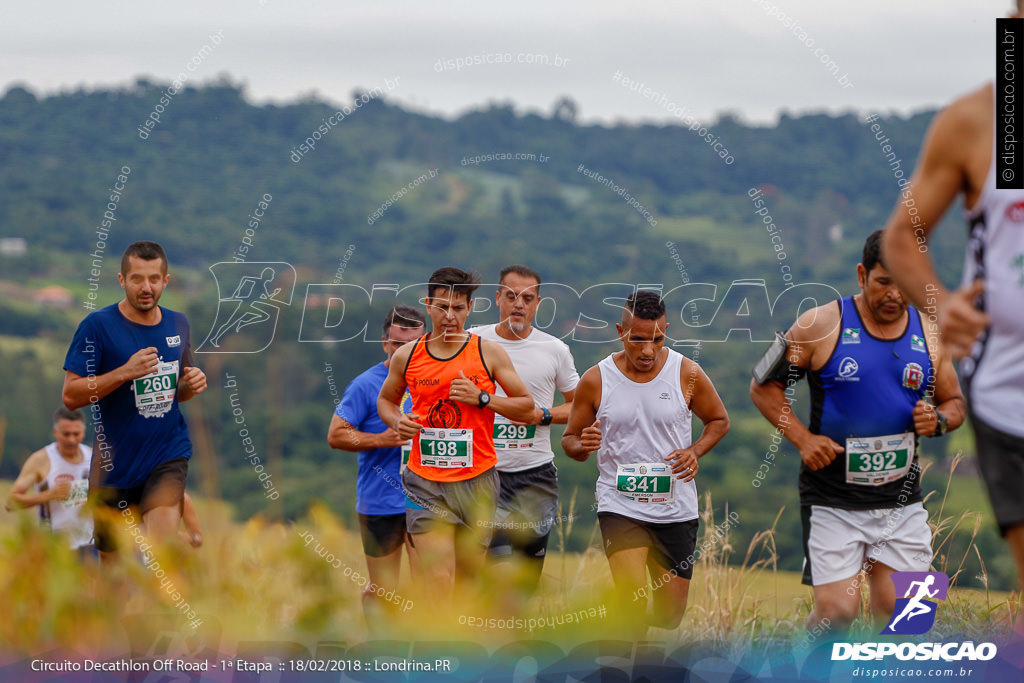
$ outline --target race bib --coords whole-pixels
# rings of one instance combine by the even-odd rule
[[[64,508],[75,508],[83,506],[87,502],[88,494],[88,488],[89,484],[87,479],[79,479],[72,481],[68,497],[62,501]]]
[[[419,435],[420,465],[425,466],[448,469],[472,467],[473,459],[473,429],[456,429],[422,428]]]
[[[135,404],[139,413],[145,417],[160,417],[169,411],[175,399],[178,376],[179,360],[171,362],[160,362],[152,374],[133,380],[132,385],[135,396]]]
[[[496,449],[518,449],[529,448],[533,446],[536,430],[536,425],[519,425],[511,423],[508,419],[496,414],[493,433],[494,445]]]
[[[674,495],[674,487],[675,479],[672,474],[670,465],[663,463],[638,463],[618,465],[616,479],[616,488],[619,494],[633,502],[646,504],[653,503],[667,504],[672,502]]]
[[[869,486],[877,486],[901,479],[909,472],[914,457],[915,437],[912,432],[874,437],[851,437],[846,440],[846,483]]]

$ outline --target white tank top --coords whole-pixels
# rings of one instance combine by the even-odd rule
[[[80,464],[70,464],[60,455],[55,442],[45,447],[50,467],[46,479],[36,487],[39,492],[57,487],[59,481],[71,481],[71,492],[67,500],[53,500],[39,506],[41,523],[48,526],[55,532],[68,538],[73,549],[90,544],[93,537],[93,517],[83,511],[88,495],[88,484],[92,449],[80,443],[79,448],[83,456]]]
[[[670,465],[664,459],[671,451],[691,446],[691,412],[684,400],[680,378],[682,355],[668,348],[668,357],[659,374],[649,382],[637,383],[623,375],[610,355],[599,363],[602,385],[600,405],[597,414],[602,432],[602,446],[597,453],[599,475],[596,487],[598,512],[612,512],[635,519],[659,523],[688,521],[698,517],[696,486],[694,481],[684,482],[670,474],[673,490],[670,502],[641,502],[659,498],[658,494],[646,495],[653,466]],[[633,492],[620,492],[620,486]]]
[[[960,364],[972,410],[985,422],[1000,430],[1024,438],[1024,356],[1024,190],[997,190],[995,186],[996,152],[994,148],[986,181],[976,204],[966,215],[969,226],[969,237],[962,283],[968,284],[979,278],[985,282],[985,292],[978,306],[990,316],[991,326],[974,345],[968,358],[963,359]]]

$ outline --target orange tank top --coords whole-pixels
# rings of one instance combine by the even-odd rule
[[[482,338],[470,333],[467,340],[454,356],[444,359],[433,356],[427,348],[427,334],[416,341],[405,370],[404,376],[412,402],[412,412],[418,415],[420,424],[433,431],[417,434],[413,441],[408,466],[415,473],[426,479],[439,482],[461,481],[472,478],[494,467],[497,460],[493,440],[494,412],[489,408],[480,408],[449,399],[451,382],[463,373],[481,389],[493,394],[496,385],[482,357]],[[471,467],[456,466],[466,457],[468,443],[472,444]]]

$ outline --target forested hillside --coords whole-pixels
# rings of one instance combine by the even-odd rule
[[[614,349],[615,300],[636,285],[661,286],[670,304],[670,336],[706,368],[730,410],[733,431],[703,463],[698,488],[711,491],[715,509],[738,511],[740,550],[785,507],[775,537],[783,568],[797,569],[801,558],[796,489],[797,453],[784,445],[758,488],[752,485],[774,433],[746,397],[750,368],[774,330],[788,327],[806,295],[818,300],[855,291],[855,266],[865,237],[883,224],[898,195],[898,177],[909,177],[932,112],[877,119],[881,135],[854,115],[782,117],[774,127],[749,127],[732,115],[705,123],[709,136],[680,125],[581,125],[567,100],[547,113],[522,113],[506,103],[490,103],[452,120],[407,111],[370,92],[340,106],[309,100],[282,106],[249,104],[241,87],[228,81],[182,91],[161,105],[168,84],[141,80],[126,90],[70,92],[42,98],[15,86],[0,99],[0,408],[5,428],[0,477],[12,479],[29,452],[49,440],[48,418],[59,402],[63,354],[86,304],[106,305],[119,299],[116,275],[121,250],[135,239],[156,239],[168,249],[173,280],[163,303],[190,314],[196,359],[209,375],[210,391],[186,407],[196,447],[191,486],[233,503],[237,515],[299,516],[317,498],[347,517],[353,511],[355,456],[328,449],[325,436],[334,402],[351,378],[384,356],[378,342],[380,320],[393,301],[416,302],[429,273],[443,264],[475,269],[491,284],[502,266],[518,261],[536,268],[547,281],[537,325],[569,342],[581,372]],[[202,343],[223,321],[238,275],[260,276],[265,261],[274,268],[276,326],[254,326],[219,349]],[[594,464],[572,462],[558,453],[563,499],[574,524],[566,544],[578,551],[592,534]],[[973,448],[965,429],[943,440],[924,440],[922,450],[932,463],[925,488],[945,488],[949,453]],[[964,228],[955,214],[939,229],[934,251],[948,283],[958,280]],[[1013,566],[988,522],[976,540],[994,585],[1010,586]],[[949,499],[958,509],[989,512],[968,462],[957,472]],[[279,496],[270,500],[239,440],[238,407]],[[958,562],[971,534],[963,533],[942,550]],[[976,584],[981,570],[973,556],[962,579]],[[493,322],[493,313],[480,306],[470,323]],[[71,292],[65,300],[39,292],[53,285]],[[805,388],[795,402],[798,414],[807,417]],[[712,147],[715,139],[730,150],[731,164]]]

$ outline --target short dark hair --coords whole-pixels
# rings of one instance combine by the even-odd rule
[[[56,425],[61,420],[79,421],[85,424],[85,418],[82,412],[78,410],[70,410],[63,406],[60,406],[55,412],[53,416],[53,424]]]
[[[885,267],[881,257],[881,239],[883,232],[882,230],[876,230],[866,239],[863,249],[861,262],[868,274],[875,266],[880,264]]]
[[[473,294],[479,287],[481,282],[479,274],[474,271],[466,271],[450,266],[441,268],[432,273],[428,285],[428,298],[433,298],[435,291],[439,289],[450,290],[457,294],[465,294],[467,299],[471,299]]]
[[[408,328],[425,327],[426,321],[424,314],[419,310],[410,306],[404,305],[400,305],[392,308],[387,315],[383,324],[383,335],[387,338],[391,325],[397,325],[400,327]]]
[[[164,250],[158,243],[151,241],[136,241],[127,247],[121,259],[121,275],[127,275],[130,265],[130,257],[135,257],[147,261],[158,259],[162,260],[162,269],[165,274],[168,269],[168,263],[166,254]]]
[[[508,274],[513,273],[523,277],[535,279],[538,285],[538,291],[542,281],[541,276],[533,269],[524,265],[514,264],[505,267],[500,271],[499,284],[503,284],[505,279]]]
[[[645,320],[657,320],[666,314],[666,307],[664,301],[657,292],[649,290],[638,290],[629,295],[624,306],[624,310],[632,315]]]

